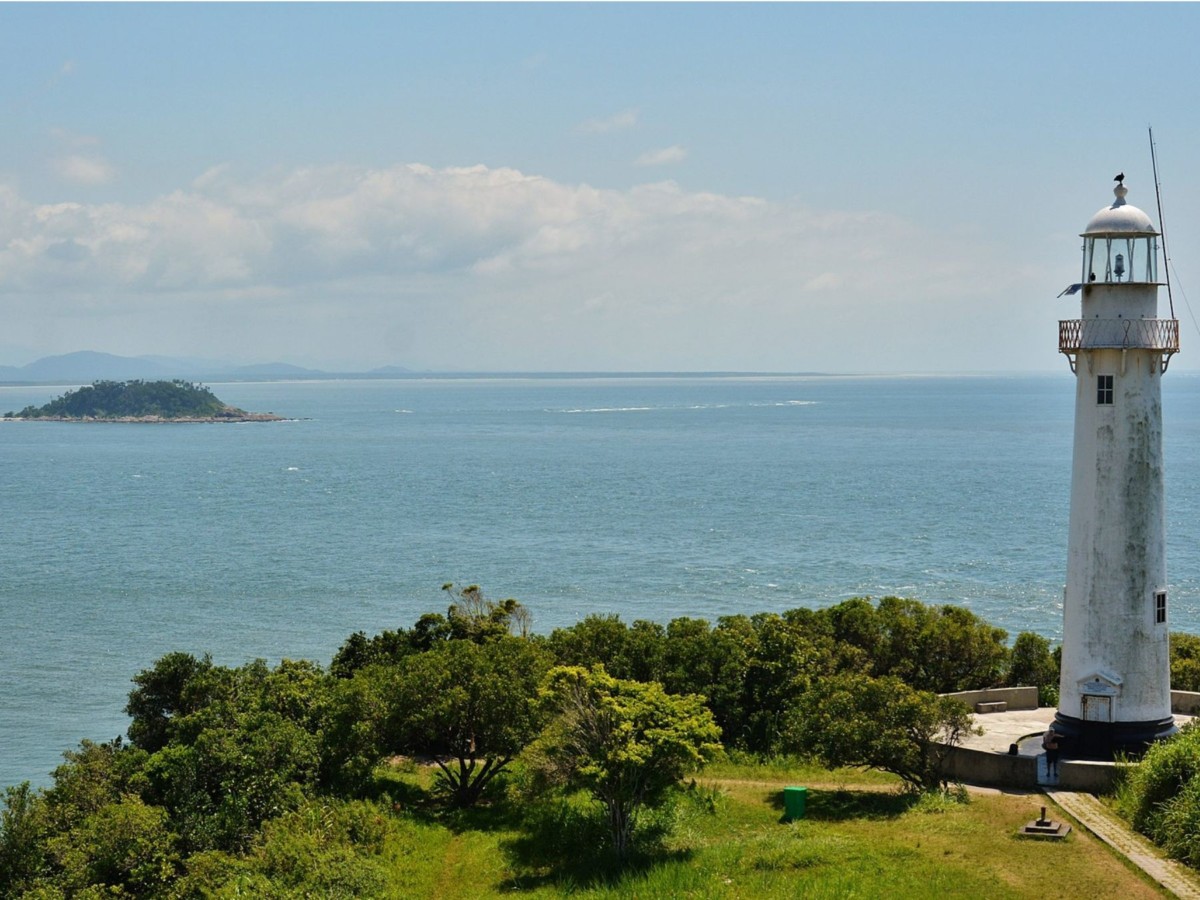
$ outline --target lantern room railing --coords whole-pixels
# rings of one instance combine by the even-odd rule
[[[1096,349],[1141,349],[1158,350],[1169,355],[1179,351],[1179,325],[1177,319],[1074,319],[1059,321],[1059,352],[1074,355],[1081,350]]]

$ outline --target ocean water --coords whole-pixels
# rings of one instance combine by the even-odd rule
[[[1005,377],[553,377],[213,384],[219,398],[244,408],[289,416],[290,422],[234,425],[122,425],[0,422],[0,786],[28,779],[38,784],[79,739],[107,740],[123,732],[130,677],[168,651],[210,652],[219,664],[288,657],[327,663],[346,635],[405,625],[447,603],[443,582],[480,583],[491,598],[517,597],[532,610],[535,630],[547,631],[595,612],[658,620],[829,605],[849,597],[893,594],[964,605],[1007,630],[1060,636],[1071,453],[1072,376],[1061,374]],[[1172,628],[1200,633],[1200,375],[1171,371],[1164,380]],[[67,387],[0,387],[0,413],[48,401]]]

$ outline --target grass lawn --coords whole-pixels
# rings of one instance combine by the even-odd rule
[[[730,762],[708,769],[671,815],[672,829],[657,851],[616,874],[597,848],[602,835],[583,821],[579,803],[550,814],[532,839],[519,827],[516,808],[503,807],[443,815],[405,814],[404,841],[389,846],[396,897],[477,898],[498,896],[628,898],[635,897],[762,898],[1044,898],[1049,894],[1081,897],[1129,900],[1164,896],[1157,887],[1078,827],[1064,843],[1019,839],[1015,832],[1050,802],[1039,794],[972,793],[966,803],[936,798],[916,799],[899,793],[897,781],[880,773]],[[783,823],[781,787],[795,784],[809,787],[806,818]]]

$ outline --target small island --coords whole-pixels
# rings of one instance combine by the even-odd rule
[[[223,403],[206,387],[180,380],[162,381],[101,381],[70,391],[41,407],[28,406],[19,412],[8,412],[3,417],[7,419],[33,419],[68,422],[104,422],[149,423],[185,422],[196,423],[282,421],[281,417],[268,413],[252,413]]]

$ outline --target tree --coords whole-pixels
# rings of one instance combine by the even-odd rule
[[[802,696],[794,712],[789,733],[794,746],[830,767],[861,766],[888,771],[900,777],[907,785],[918,790],[932,790],[944,782],[943,770],[948,751],[972,730],[973,715],[961,701],[913,689],[895,676],[876,678],[850,673],[844,673],[818,681]]]
[[[809,618],[793,614],[806,611],[791,611],[782,616],[772,613],[759,613],[750,618],[757,639],[745,676],[744,722],[741,734],[726,735],[727,743],[732,739],[749,750],[762,753],[775,753],[785,748],[784,736],[788,711],[816,679],[835,672],[835,641],[823,633],[812,633]]]
[[[951,605],[928,606],[916,600],[891,596],[881,599],[874,611],[866,598],[855,598],[824,611],[833,624],[834,637],[840,642],[860,648],[873,676],[895,675],[917,689],[940,693],[992,686],[1002,682],[1007,659],[1006,632],[987,623],[965,608]]]
[[[549,664],[544,654],[529,640],[505,636],[481,644],[466,640],[451,640],[400,661],[389,699],[393,716],[386,730],[396,738],[395,752],[430,755],[438,767],[455,807],[473,806],[489,783],[505,770],[540,728],[540,718],[534,702],[540,681]]]
[[[144,800],[168,809],[185,852],[209,849],[241,849],[247,846],[262,822],[298,805],[316,787],[320,763],[319,731],[325,706],[326,676],[313,663],[284,660],[273,671],[260,659],[239,668],[200,665],[177,690],[181,700],[165,704],[176,712],[167,719],[165,743],[147,759],[136,785]],[[154,713],[146,721],[157,722],[162,717]]]
[[[136,796],[128,795],[115,802],[107,804],[88,816],[68,831],[56,835],[47,841],[48,852],[58,870],[56,880],[65,890],[67,896],[103,896],[99,891],[87,892],[88,888],[103,887],[109,896],[160,897],[176,876],[179,859],[166,810],[146,804]]]
[[[1038,702],[1040,706],[1054,706],[1058,703],[1059,669],[1046,638],[1031,632],[1022,632],[1016,637],[1011,654],[1007,682],[1010,686],[1029,685],[1038,687]]]
[[[32,790],[28,781],[19,785],[7,787],[4,792],[4,804],[0,814],[0,896],[18,896],[44,866],[43,828],[38,815],[39,797]]]
[[[125,711],[132,719],[128,729],[129,740],[134,746],[153,752],[165,746],[169,739],[172,720],[202,708],[208,698],[198,688],[200,677],[214,669],[210,656],[199,659],[185,652],[171,652],[158,659],[152,667],[138,673],[132,679],[136,687],[130,692]]]
[[[456,601],[449,606],[446,618],[449,628],[449,638],[474,641],[481,643],[511,634],[527,638],[532,622],[531,616],[528,609],[515,599],[510,598],[496,602],[487,599],[477,584],[458,589],[453,583],[446,583],[441,588],[456,597]]]
[[[331,689],[320,735],[320,779],[323,786],[338,793],[353,796],[362,793],[370,783],[374,772],[385,753],[397,745],[397,740],[388,734],[389,724],[393,717],[392,704],[397,678],[397,666],[376,664],[359,669],[350,678],[338,678]]]
[[[1200,637],[1189,634],[1172,632],[1169,637],[1170,657],[1170,682],[1172,690],[1195,692],[1200,690]]]
[[[555,716],[529,752],[530,763],[546,784],[585,788],[605,809],[615,855],[623,862],[628,856],[638,812],[661,802],[668,790],[684,776],[720,754],[720,730],[699,695],[670,695],[658,684],[613,679],[600,665],[589,669],[561,666],[550,671],[541,692],[544,707]]]

